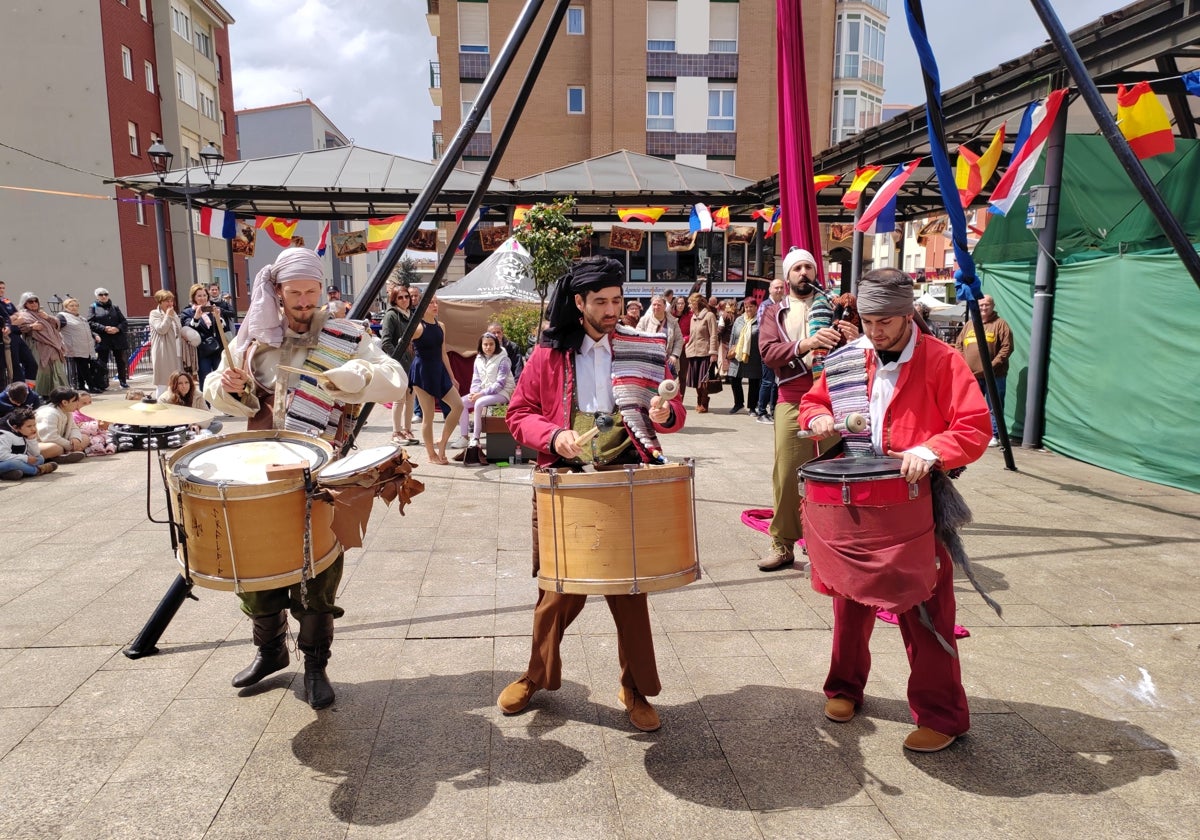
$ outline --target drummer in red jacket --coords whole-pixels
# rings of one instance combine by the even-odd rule
[[[912,281],[899,270],[887,268],[868,272],[858,286],[858,305],[864,336],[827,357],[824,375],[801,400],[798,422],[820,439],[833,433],[835,421],[852,412],[869,413],[869,429],[858,441],[846,434],[848,453],[902,458],[900,473],[911,484],[936,471],[949,471],[970,464],[985,453],[991,434],[989,412],[968,366],[953,349],[914,326]],[[907,736],[903,746],[912,751],[933,752],[946,748],[969,729],[969,712],[954,640],[955,613],[954,566],[944,543],[937,542],[938,567],[933,592],[925,602],[899,614],[899,624],[911,667],[908,691],[910,709],[918,728]],[[831,666],[824,688],[826,696],[825,717],[837,722],[850,721],[861,706],[870,665],[869,642],[877,609],[830,591],[813,571],[813,589],[834,596],[834,622]],[[923,606],[937,635],[921,623]],[[828,382],[836,382],[832,400]]]
[[[680,396],[668,401],[634,383],[652,369],[658,378],[667,378],[665,339],[617,326],[623,311],[624,268],[619,262],[602,256],[577,262],[553,290],[546,329],[524,369],[507,411],[507,424],[519,445],[538,451],[538,468],[579,467],[584,463],[623,464],[655,461],[659,457],[656,433],[677,431],[684,425],[685,413]],[[618,696],[636,729],[654,732],[661,724],[657,713],[646,698],[661,691],[645,594],[605,596],[616,625],[621,676]],[[567,628],[584,607],[586,595],[539,591],[534,613],[532,649],[527,672],[500,693],[497,704],[506,715],[523,712],[538,689],[557,690],[561,684],[560,642]],[[536,499],[533,511],[533,576],[539,569]],[[576,440],[595,425],[603,431],[582,448]],[[622,421],[602,424],[601,419]]]

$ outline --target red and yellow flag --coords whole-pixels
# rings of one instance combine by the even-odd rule
[[[730,223],[730,215],[728,206],[724,206],[712,213],[713,230],[724,230],[728,228]]]
[[[621,221],[626,223],[638,221],[653,225],[669,209],[665,207],[631,207],[629,208],[617,208],[617,214]]]
[[[782,230],[783,207],[778,207],[774,212],[771,219],[767,220],[764,232],[764,238],[770,238]]]
[[[763,220],[765,224],[769,227],[775,215],[777,208],[773,206],[766,206],[751,212],[751,218]]]
[[[514,227],[520,224],[524,219],[527,213],[532,209],[533,205],[517,205],[514,209],[512,221]]]
[[[856,209],[865,188],[870,182],[882,169],[882,165],[869,165],[856,170],[855,178],[842,197],[843,206],[851,210]]]
[[[1117,100],[1117,124],[1138,159],[1145,159],[1156,155],[1173,152],[1175,148],[1175,140],[1167,113],[1152,91],[1148,81],[1142,81],[1127,89],[1122,85],[1118,85]]]
[[[255,227],[263,230],[274,241],[282,247],[286,247],[290,245],[298,223],[298,219],[286,219],[268,216],[255,216]]]
[[[1002,122],[987,149],[981,154],[977,155],[969,149],[963,146],[959,147],[956,165],[955,181],[960,195],[962,207],[966,208],[988,183],[997,168],[1003,148],[1005,137],[1005,126]]]
[[[841,180],[841,175],[819,174],[814,176],[813,182],[814,186],[814,192],[818,192],[826,187],[837,184]]]
[[[373,251],[385,250],[396,236],[405,218],[404,214],[388,217],[368,220],[367,235],[367,251]]]

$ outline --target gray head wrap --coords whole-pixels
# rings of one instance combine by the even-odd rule
[[[893,268],[874,269],[862,277],[858,285],[857,309],[861,316],[888,317],[910,315],[914,312],[913,284],[911,279],[903,273]]]

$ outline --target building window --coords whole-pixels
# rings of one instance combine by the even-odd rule
[[[134,203],[136,224],[144,226],[146,222],[145,215],[145,208],[141,198],[137,198]]]
[[[835,144],[865,129],[879,124],[882,120],[882,98],[864,90],[852,88],[843,90],[835,90],[834,94],[831,127],[831,141]]]
[[[197,108],[196,87],[196,79],[193,70],[177,62],[176,66],[177,96],[179,100],[193,108]]]
[[[477,83],[462,83],[460,87],[461,93],[461,113],[464,123],[480,90],[481,85]],[[490,120],[490,107],[482,117],[476,130],[480,133],[490,133],[491,129]]]
[[[470,2],[458,2],[459,31],[459,51],[463,53],[489,53],[488,29],[488,7],[486,3]]]
[[[216,74],[218,82],[223,81],[223,66],[222,68],[223,61],[221,56],[218,53],[215,57]]]
[[[215,121],[218,119],[218,111],[215,99],[216,95],[215,89],[211,85],[201,79],[198,83],[198,88],[199,110],[206,117]]]
[[[151,93],[155,93],[154,74],[154,68],[151,62],[147,61],[144,64],[145,86],[147,91]]]
[[[885,29],[883,23],[860,13],[840,13],[837,18],[835,29],[835,79],[858,79],[876,86],[882,86],[884,69]]]
[[[568,8],[566,21],[567,25],[566,30],[568,35],[581,35],[585,34],[584,10],[583,7],[573,6]]]
[[[136,124],[132,122],[128,122],[128,130],[129,150],[131,154],[136,157],[140,155],[138,137],[138,129]]]
[[[125,46],[121,46],[121,55],[122,73],[125,79],[133,81],[133,67],[131,50]]]
[[[223,110],[220,111],[219,120],[220,133],[223,137],[227,134],[226,125],[226,112]]]
[[[192,34],[190,17],[186,11],[173,4],[171,5],[171,22],[172,30],[190,44],[192,40]]]
[[[675,94],[673,86],[656,89],[652,88],[647,90],[647,107],[646,130],[651,131],[674,131],[674,98]]]
[[[707,131],[731,132],[736,130],[735,111],[736,90],[732,88],[714,88],[710,87],[708,95],[708,114]]]
[[[140,0],[139,5],[140,13],[143,20],[148,22],[148,0]]]
[[[194,42],[196,50],[207,58],[211,60],[213,56],[211,34],[198,26],[194,28]]]
[[[709,36],[708,49],[710,53],[736,53],[738,49],[738,23],[739,3],[709,3]]]
[[[650,0],[646,3],[647,13],[647,52],[674,52],[675,48],[677,3],[663,0]]]
[[[572,115],[585,114],[585,88],[581,86],[568,86],[567,91],[567,113]]]
[[[142,286],[142,292],[144,297],[151,297],[151,277],[150,266],[146,264],[140,264],[140,271]]]

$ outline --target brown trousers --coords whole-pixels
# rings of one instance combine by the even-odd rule
[[[605,596],[616,627],[621,685],[637,691],[644,696],[655,696],[661,691],[648,612],[647,594],[611,595]],[[584,608],[587,595],[559,593],[539,589],[534,614],[531,654],[525,677],[541,689],[556,690],[561,687],[562,660],[560,646],[566,630]],[[536,493],[531,515],[533,574],[536,578],[540,567]]]

